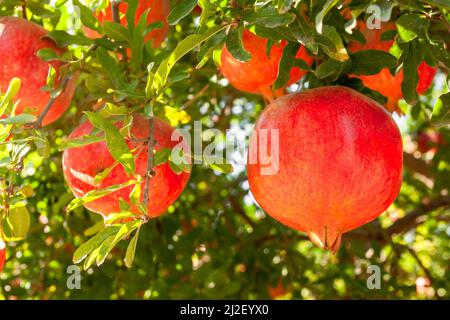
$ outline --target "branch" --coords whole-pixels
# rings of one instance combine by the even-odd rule
[[[33,127],[36,129],[40,128],[44,119],[48,113],[54,103],[59,96],[61,94],[65,91],[68,81],[69,83],[70,77],[65,77],[62,81],[60,87],[61,92],[58,96],[50,98],[46,106],[42,112],[39,116],[37,120],[34,124]]]
[[[119,1],[115,0],[110,0],[112,16],[114,22],[120,24],[120,12],[119,10],[120,0]]]
[[[153,107],[151,104],[150,109],[149,128],[147,152],[147,166],[145,176],[144,200],[143,200],[145,208],[149,207],[148,206],[149,200],[149,196],[150,180],[155,174],[153,169],[154,163],[154,156],[153,149],[155,144],[154,137],[154,124],[153,111]]]
[[[420,174],[431,179],[433,178],[433,176],[431,172],[431,168],[425,161],[416,158],[411,154],[404,152],[403,155],[403,163],[405,167],[412,171]]]
[[[393,235],[399,234],[409,230],[424,222],[423,216],[430,212],[440,208],[446,207],[450,206],[450,196],[442,196],[425,204],[423,204],[418,208],[414,210],[409,213],[404,217],[398,220],[390,226],[387,230],[388,235],[392,236]]]
[[[23,0],[22,6],[21,7],[22,15],[23,19],[28,20],[26,9],[26,0]]]

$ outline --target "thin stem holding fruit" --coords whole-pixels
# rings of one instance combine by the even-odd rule
[[[34,124],[34,128],[37,129],[41,127],[44,119],[48,113],[50,109],[58,97],[59,95],[56,97],[51,97],[41,114],[39,116],[37,120]],[[61,92],[60,94],[65,91],[68,81],[69,83],[70,77],[65,77],[62,81],[60,87]]]
[[[153,169],[154,163],[154,155],[153,150],[155,142],[154,137],[154,124],[153,107],[153,103],[150,103],[149,122],[149,126],[147,158],[147,165],[145,177],[144,202],[145,209],[148,207],[149,199],[149,194],[150,180],[154,175],[155,173]]]

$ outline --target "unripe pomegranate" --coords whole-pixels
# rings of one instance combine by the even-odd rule
[[[108,175],[98,185],[93,181],[97,174],[114,165],[115,161],[108,151],[105,141],[79,147],[66,149],[63,155],[63,169],[65,177],[69,186],[76,197],[81,197],[91,190],[104,188],[129,181],[134,177],[128,176],[121,165],[116,165]],[[167,162],[154,168],[155,175],[151,178],[150,183],[148,207],[148,217],[156,217],[160,215],[180,196],[188,181],[190,174],[184,172],[178,175],[174,173]],[[135,160],[136,173],[144,177],[147,169],[147,142],[135,142],[147,140],[149,130],[148,119],[135,115],[131,130],[131,137],[127,137],[126,140],[131,150],[136,148]],[[131,211],[138,214],[138,207],[140,203],[130,203],[130,195],[133,185],[117,191],[91,202],[87,203],[85,207],[104,216],[120,212],[119,200],[122,199],[130,204]],[[154,118],[154,137],[156,144],[155,149],[172,148],[179,143],[170,139],[174,129],[161,120]],[[91,134],[93,127],[90,122],[86,121],[74,130],[68,137],[74,139]],[[141,200],[143,202],[145,183],[141,184]],[[116,123],[118,127],[122,124]]]
[[[50,98],[49,92],[41,90],[46,84],[50,66],[54,68],[57,74],[61,65],[59,61],[46,62],[38,57],[37,53],[40,49],[49,48],[60,54],[64,51],[56,47],[55,43],[49,39],[41,38],[49,32],[37,24],[22,19],[11,17],[0,17],[0,55],[1,59],[0,76],[0,87],[2,91],[6,90],[12,78],[17,77],[21,79],[21,88],[14,99],[16,101],[21,100],[16,110],[16,115],[25,112],[33,114],[37,116],[42,113]],[[67,110],[73,97],[75,89],[75,78],[72,78],[68,83],[65,89],[55,101],[41,124],[46,125],[51,123],[57,119]]]
[[[287,45],[287,41],[282,41],[280,45],[273,45],[270,51],[269,58],[266,53],[266,48],[268,40],[260,37],[245,29],[242,38],[244,47],[251,55],[251,59],[246,62],[241,62],[235,59],[224,45],[221,55],[221,71],[233,86],[240,90],[251,93],[261,94],[270,100],[273,100],[271,87],[274,83],[277,77],[280,62],[282,55],[283,48]],[[299,80],[307,72],[295,66],[290,72],[290,76],[289,85]],[[311,65],[313,60],[307,53],[303,45],[298,52],[296,58],[301,59]]]
[[[161,44],[167,36],[169,28],[169,26],[166,19],[170,12],[170,4],[169,0],[140,0],[137,7],[135,19],[135,23],[137,24],[142,14],[148,9],[150,10],[147,16],[147,23],[149,24],[154,23],[159,21],[163,23],[163,27],[151,31],[146,37],[146,41],[152,40],[152,44],[154,48],[160,47]],[[112,21],[113,19],[110,4],[107,8],[97,13],[96,16],[100,24],[103,24],[103,21]],[[119,11],[122,16],[120,20],[121,24],[125,26],[127,23],[126,19],[127,3],[123,1],[119,5]],[[99,33],[87,28],[85,30],[86,36],[93,38],[99,37]]]
[[[429,152],[436,153],[440,145],[444,144],[444,138],[442,134],[438,132],[430,131],[432,132],[419,132],[417,140],[418,145],[418,149],[421,153],[425,153]]]
[[[388,101],[385,107],[390,111],[396,111],[401,112],[398,108],[398,102],[402,97],[401,84],[403,80],[403,70],[400,70],[394,77],[390,72],[388,68],[384,68],[378,74],[372,75],[362,75],[358,76],[366,87],[379,92],[388,98]],[[368,29],[364,22],[359,22],[358,27],[359,31],[363,34],[366,40],[365,45],[358,42],[352,42],[347,46],[351,52],[357,52],[363,50],[380,50],[388,52],[394,41],[393,40],[383,41],[381,40],[381,36],[386,30],[396,29],[395,23],[385,22],[381,23],[381,29]],[[438,69],[430,67],[424,60],[418,67],[419,82],[416,89],[418,94],[424,94],[431,84]]]
[[[334,251],[338,249],[342,234],[369,222],[385,211],[395,199],[400,189],[402,178],[402,139],[398,128],[388,113],[375,101],[349,88],[336,86],[318,88],[278,98],[265,109],[257,122],[255,130],[250,140],[248,163],[247,169],[251,192],[258,203],[272,217],[291,228],[308,233],[311,240],[322,248],[329,248]]]

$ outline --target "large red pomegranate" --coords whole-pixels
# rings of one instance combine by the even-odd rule
[[[16,115],[24,112],[31,113],[37,116],[42,112],[50,99],[50,95],[48,91],[43,91],[42,87],[46,85],[47,77],[51,65],[58,74],[61,62],[54,61],[49,63],[42,60],[36,55],[39,50],[45,48],[50,48],[56,52],[63,53],[62,49],[56,47],[55,43],[49,39],[41,38],[49,32],[37,24],[22,19],[11,17],[0,17],[0,55],[1,59],[0,74],[0,90],[5,91],[8,87],[9,83],[13,77],[17,77],[21,79],[21,88],[14,101],[21,100],[16,110]],[[68,83],[65,89],[53,104],[50,110],[44,119],[42,124],[46,125],[56,120],[67,110],[73,97],[75,89],[75,78],[72,78]]]
[[[126,173],[121,165],[116,166],[99,185],[94,182],[95,175],[112,166],[115,162],[108,150],[105,142],[99,142],[80,147],[65,149],[63,156],[63,171],[68,184],[75,196],[80,197],[92,190],[105,188],[112,185],[123,183],[132,179]],[[149,193],[148,212],[148,217],[155,217],[160,215],[177,199],[184,189],[189,179],[189,173],[184,172],[178,175],[174,173],[167,162],[154,168],[155,176],[151,178]],[[136,148],[135,159],[136,173],[144,177],[147,167],[147,148],[145,142],[134,142],[144,140],[148,137],[149,129],[148,120],[140,116],[135,116],[131,130],[131,137],[126,138],[130,150]],[[133,186],[122,189],[86,204],[88,209],[106,216],[111,213],[120,212],[118,199],[122,199],[130,204],[132,212],[138,213],[138,207],[140,203],[130,203],[130,196]],[[174,129],[161,120],[154,118],[154,137],[156,144],[155,149],[172,148],[179,142],[170,140]],[[74,139],[91,133],[93,128],[90,122],[86,121],[74,130],[69,137]],[[141,201],[143,201],[145,183],[143,182],[141,188]],[[117,122],[118,127],[122,124]]]
[[[307,233],[313,242],[323,248],[329,248],[335,251],[339,246],[342,234],[358,227],[374,219],[387,209],[397,196],[401,185],[402,175],[402,139],[398,128],[388,113],[376,102],[350,88],[335,86],[312,89],[279,98],[269,105],[260,116],[250,142],[247,171],[252,194],[261,207],[275,219],[290,227]],[[279,151],[279,157],[270,150]],[[271,152],[274,156],[267,158]]]
[[[170,12],[170,0],[139,0],[136,12],[135,23],[137,24],[142,14],[148,9],[150,10],[147,16],[147,23],[150,24],[160,21],[164,24],[162,28],[154,29],[145,37],[147,41],[153,40],[152,44],[154,48],[159,47],[166,37],[169,29],[169,26],[166,19]],[[107,8],[97,13],[97,19],[101,25],[104,21],[113,21],[111,8],[109,5]],[[127,3],[123,1],[119,5],[120,15],[122,15],[120,20],[122,25],[127,25],[125,14],[127,10]],[[87,36],[93,38],[99,37],[99,33],[87,28],[85,30]]]
[[[224,45],[221,55],[221,71],[233,86],[240,90],[251,93],[261,94],[270,100],[273,100],[271,87],[274,83],[277,77],[280,61],[282,54],[283,48],[287,45],[287,41],[282,41],[280,45],[273,45],[270,51],[269,58],[266,53],[266,48],[268,40],[260,37],[245,29],[242,38],[244,47],[251,55],[251,59],[246,62],[241,62],[235,59]],[[306,72],[295,66],[290,72],[290,78],[289,85],[299,80]],[[303,45],[295,57],[301,59],[311,65],[313,60],[307,53]]]
[[[388,98],[388,101],[385,107],[390,111],[400,111],[398,108],[398,102],[402,97],[401,83],[403,79],[403,70],[401,70],[394,76],[390,73],[389,69],[385,68],[375,75],[358,76],[363,82],[366,87],[379,92]],[[363,34],[366,40],[365,45],[358,42],[351,42],[348,47],[351,52],[357,52],[363,50],[380,50],[388,52],[394,41],[393,40],[383,41],[381,40],[381,36],[386,30],[396,29],[395,23],[385,22],[381,23],[381,29],[368,29],[365,22],[359,22],[358,27],[359,31]],[[417,87],[418,94],[423,94],[430,86],[437,71],[437,69],[429,66],[424,60],[418,68],[419,81]]]

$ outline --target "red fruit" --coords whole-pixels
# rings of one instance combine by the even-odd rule
[[[388,101],[385,107],[390,111],[396,111],[400,112],[397,105],[398,101],[402,98],[401,84],[403,79],[403,70],[400,70],[395,76],[391,75],[389,69],[385,68],[375,75],[362,76],[358,76],[363,82],[366,87],[379,92],[388,98]],[[381,40],[381,36],[386,30],[396,29],[395,24],[388,22],[381,24],[381,29],[367,29],[365,22],[360,22],[358,26],[359,31],[363,34],[366,40],[365,45],[357,42],[351,42],[348,47],[351,52],[357,52],[363,50],[380,50],[388,52],[394,41],[393,40],[383,41]],[[423,94],[431,85],[437,70],[438,69],[428,66],[424,60],[418,68],[419,81],[417,87],[418,94]]]
[[[94,183],[94,179],[97,174],[112,166],[115,162],[108,150],[105,141],[79,147],[67,149],[63,153],[63,171],[68,184],[75,196],[80,197],[92,190],[105,188],[112,185],[123,183],[132,179],[125,172],[121,165],[116,165],[106,178],[98,184]],[[160,215],[177,199],[184,189],[189,179],[189,173],[174,174],[167,162],[154,168],[155,176],[151,179],[148,208],[148,217],[155,217]],[[131,130],[131,134],[134,139],[126,138],[130,150],[136,148],[141,151],[135,157],[136,173],[144,177],[147,166],[147,151],[146,144],[142,142],[133,142],[137,139],[141,141],[147,139],[149,131],[148,120],[140,116],[135,116]],[[130,204],[132,212],[139,213],[138,209],[139,203],[130,203],[130,196],[133,186],[122,189],[86,204],[86,208],[106,216],[112,213],[120,212],[119,199],[122,199]],[[179,143],[170,139],[174,129],[161,120],[154,118],[154,136],[156,143],[155,149],[172,148]],[[93,128],[90,122],[86,121],[74,130],[69,137],[74,139],[91,133]],[[141,201],[143,201],[145,182],[141,186]],[[122,123],[117,123],[118,128]]]
[[[266,108],[257,122],[255,131],[250,140],[248,164],[247,169],[251,192],[258,203],[272,217],[291,228],[308,233],[311,240],[322,248],[338,249],[342,234],[369,222],[385,211],[395,199],[400,189],[402,176],[402,139],[398,128],[388,113],[375,101],[349,88],[334,86],[313,89],[279,98]],[[279,157],[266,158],[271,149],[279,151]],[[279,132],[279,145],[276,140],[275,132]],[[264,129],[267,133],[267,145],[264,138]]]
[[[0,239],[0,272],[2,272],[5,263],[6,257],[6,246],[4,241]]]
[[[42,91],[42,87],[45,86],[50,66],[52,66],[58,74],[61,62],[54,61],[49,63],[42,60],[36,55],[39,50],[45,48],[49,48],[58,53],[63,53],[62,49],[56,47],[55,43],[52,40],[41,38],[49,32],[37,24],[22,19],[11,17],[0,17],[0,55],[1,59],[0,76],[0,87],[2,91],[6,90],[12,78],[17,77],[21,79],[21,88],[14,101],[21,100],[16,110],[16,115],[24,112],[31,113],[37,116],[42,112],[50,99],[50,95],[48,91]],[[50,124],[60,117],[68,108],[73,97],[75,89],[75,78],[72,77],[65,89],[53,104],[50,110],[43,121],[43,125]]]
[[[151,31],[146,37],[146,41],[153,40],[152,44],[154,48],[160,47],[161,44],[167,36],[169,28],[169,26],[166,19],[170,12],[170,4],[169,0],[140,0],[137,7],[135,19],[135,24],[137,24],[142,14],[148,9],[150,10],[147,16],[147,23],[150,24],[160,21],[163,23],[163,27]],[[111,8],[109,5],[107,8],[97,13],[97,18],[100,24],[103,24],[103,21],[113,21]],[[123,1],[119,5],[119,10],[122,15],[120,21],[122,25],[126,26],[127,24],[126,17],[127,3]],[[100,36],[96,31],[86,28],[85,31],[87,37],[96,38]]]
[[[421,153],[425,153],[430,151],[434,153],[436,153],[440,145],[444,144],[444,139],[442,134],[438,132],[420,132],[418,135],[417,144],[418,142],[418,149]]]
[[[281,280],[279,280],[276,287],[268,287],[268,292],[271,298],[271,299],[275,299],[286,294],[287,292],[287,291],[283,284]]]
[[[252,56],[250,60],[246,62],[241,62],[235,59],[224,45],[221,55],[221,71],[233,86],[240,90],[251,93],[261,94],[270,100],[273,100],[273,94],[271,88],[277,77],[281,57],[283,49],[287,44],[285,40],[279,45],[273,45],[270,51],[270,58],[266,53],[266,48],[268,40],[260,37],[244,29],[243,36],[243,44],[245,48]],[[289,85],[299,80],[307,72],[294,66],[290,72],[290,76]],[[313,59],[307,54],[303,45],[298,52],[296,58],[302,59],[310,65]]]

